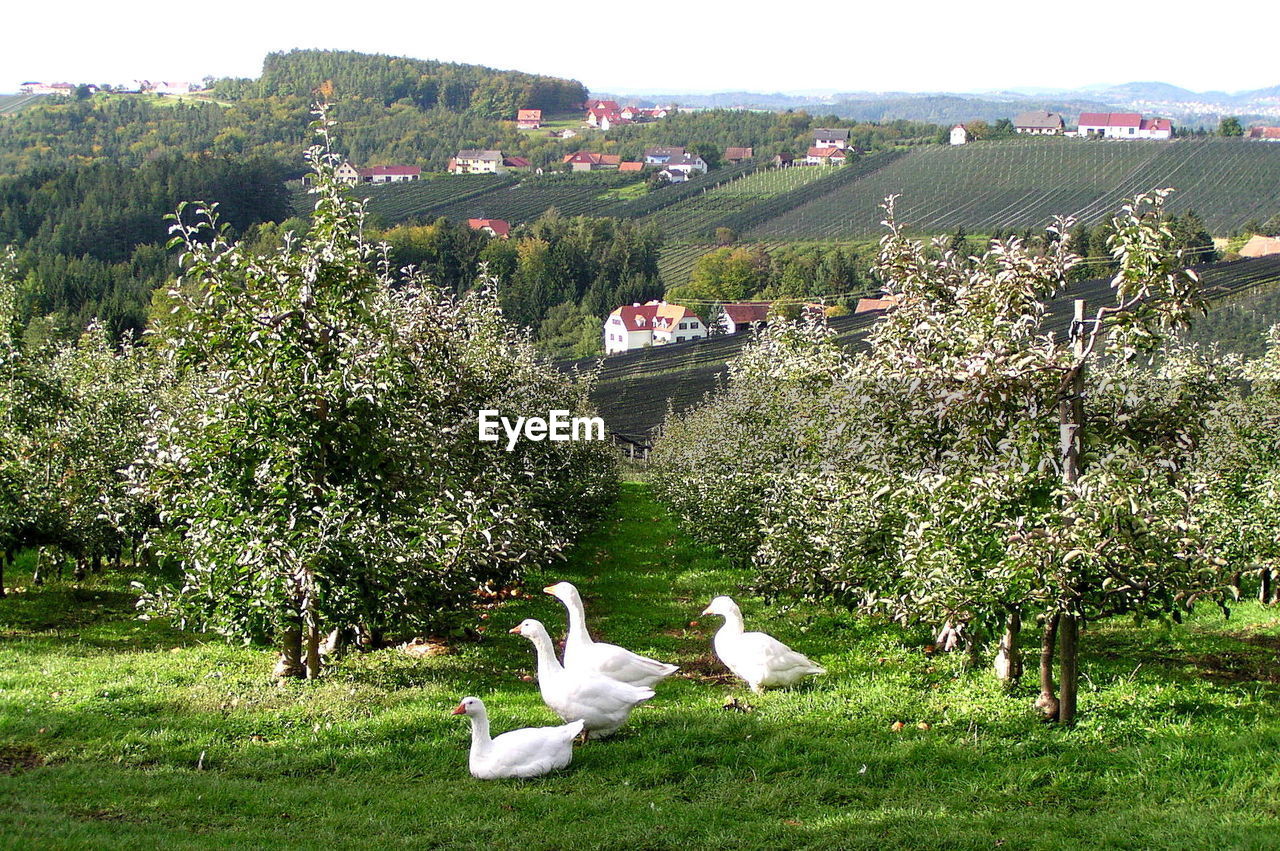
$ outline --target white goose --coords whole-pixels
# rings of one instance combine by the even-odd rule
[[[564,667],[569,670],[588,670],[634,686],[651,687],[677,671],[679,667],[642,656],[619,646],[592,640],[586,625],[584,608],[580,594],[574,585],[568,582],[560,582],[543,589],[544,593],[554,596],[564,604],[568,611],[568,630],[564,651]]]
[[[584,723],[584,738],[592,736],[602,738],[612,733],[624,724],[634,708],[656,694],[651,688],[634,686],[585,670],[570,671],[563,668],[555,655],[552,641],[543,624],[535,619],[526,619],[509,632],[526,636],[534,645],[537,656],[539,688],[545,703],[565,721],[581,719]]]
[[[827,672],[823,668],[769,635],[759,632],[744,632],[743,616],[737,604],[728,596],[717,596],[701,614],[721,616],[726,620],[714,637],[713,645],[717,655],[730,671],[747,682],[753,691],[759,693],[768,687],[782,687],[790,685],[807,676]]]
[[[476,697],[465,697],[453,711],[453,715],[467,715],[471,721],[472,739],[469,760],[470,774],[479,779],[492,779],[512,777],[536,777],[570,765],[572,757],[572,741],[582,731],[583,721],[577,720],[560,726],[516,729],[491,738],[486,708],[482,700]]]

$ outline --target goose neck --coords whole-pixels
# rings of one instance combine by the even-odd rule
[[[591,639],[586,624],[584,607],[579,593],[572,593],[565,602],[568,612],[569,629],[568,640],[590,643]]]
[[[470,717],[472,733],[472,750],[476,752],[482,752],[487,749],[491,742],[489,721],[486,714],[477,714]]]
[[[732,610],[723,615],[724,621],[720,631],[729,634],[738,634],[743,633],[745,628],[743,617],[740,611],[736,610]]]
[[[555,655],[554,648],[550,636],[544,630],[530,636],[535,648],[540,679],[544,674],[552,674],[560,671],[562,667]]]

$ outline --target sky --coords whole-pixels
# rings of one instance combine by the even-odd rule
[[[0,92],[12,92],[24,81],[111,82],[139,79],[187,81],[209,76],[258,76],[265,53],[296,48],[331,48],[470,63],[575,78],[596,92],[655,93],[862,91],[983,91],[1029,87],[1062,88],[1156,80],[1195,90],[1239,91],[1280,85],[1273,47],[1280,14],[1275,0],[1236,0],[1227,16],[1199,6],[1195,12],[1174,12],[1171,5],[1117,0],[954,2],[662,4],[508,2],[446,3],[435,0],[377,0],[369,5],[232,0],[176,5],[128,0],[89,3],[73,0],[46,6],[26,2],[0,15]]]

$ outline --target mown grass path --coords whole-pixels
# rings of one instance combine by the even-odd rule
[[[1007,695],[984,671],[965,672],[958,659],[927,656],[927,637],[811,606],[771,607],[738,591],[745,577],[685,539],[642,485],[627,484],[615,512],[560,565],[529,578],[527,594],[489,610],[484,640],[423,661],[392,651],[346,657],[323,683],[269,684],[272,654],[136,621],[119,577],[81,588],[53,586],[0,600],[0,847],[164,847],[719,848],[1266,847],[1280,841],[1280,613],[1244,605],[1229,622],[1206,612],[1184,626],[1107,624],[1086,631],[1081,726],[1069,732],[1042,725],[1030,714],[1031,682]],[[569,771],[536,781],[476,782],[466,772],[467,727],[447,713],[467,693],[485,698],[496,730],[555,722],[530,681],[534,658],[528,641],[505,631],[524,617],[538,617],[562,635],[564,608],[538,589],[557,578],[580,585],[594,635],[684,666],[615,738],[578,748]],[[714,622],[693,623],[711,595],[737,593],[751,628],[766,629],[824,664],[831,673],[800,688],[756,697],[725,677],[708,652]]]

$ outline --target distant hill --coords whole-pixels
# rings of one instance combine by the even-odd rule
[[[587,89],[578,81],[514,71],[503,71],[481,66],[333,50],[297,50],[267,54],[261,75],[257,80],[227,79],[214,82],[215,93],[232,100],[250,97],[322,97],[334,101],[357,98],[380,102],[385,106],[404,99],[425,110],[440,108],[456,112],[467,112],[488,118],[512,118],[518,108],[539,108],[549,112],[561,112],[575,107],[586,99]]]

